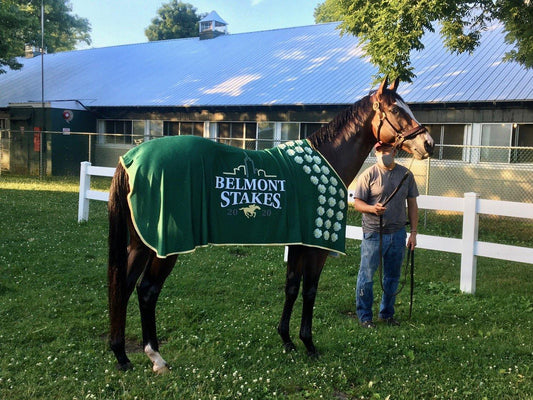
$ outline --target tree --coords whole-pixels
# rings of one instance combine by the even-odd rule
[[[153,41],[191,37],[195,37],[199,35],[199,22],[203,15],[198,15],[195,7],[190,4],[175,0],[173,0],[169,3],[163,4],[158,11],[158,16],[152,19],[151,25],[145,30],[145,34],[149,41]]]
[[[41,48],[41,0],[1,0],[0,5],[0,73],[6,72],[5,67],[13,69],[20,69],[22,65],[16,58],[24,55],[25,44]],[[72,50],[80,42],[91,43],[90,34],[90,25],[87,19],[71,14],[72,10],[68,0],[44,0],[44,40],[45,50],[49,53]]]
[[[410,0],[326,0],[315,8],[315,22],[342,21],[340,27],[343,34],[350,33],[358,37],[371,62],[379,68],[379,74],[387,74],[392,78],[399,77],[405,81],[411,81],[415,75],[410,60],[411,50],[422,50],[424,46],[421,40],[426,31],[433,32],[438,25],[444,44],[448,50],[456,53],[471,52],[479,45],[481,35],[491,21],[500,20],[504,25],[506,32],[506,41],[514,45],[516,49],[506,54],[506,59],[516,61],[528,68],[533,68],[533,1],[529,0],[426,0],[414,2]]]

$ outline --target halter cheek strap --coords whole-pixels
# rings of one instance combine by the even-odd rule
[[[373,109],[376,113],[380,113],[379,117],[380,121],[378,128],[377,135],[377,140],[380,141],[380,134],[382,126],[385,120],[396,133],[395,138],[394,147],[400,148],[405,140],[409,140],[412,139],[425,131],[424,126],[420,124],[404,132],[405,129],[400,126],[400,129],[396,128],[388,118],[385,112],[381,110],[381,105],[379,101],[375,101],[373,104]]]

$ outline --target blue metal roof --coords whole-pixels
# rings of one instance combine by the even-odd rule
[[[336,23],[329,23],[300,27],[220,36],[209,40],[194,38],[171,40],[49,54],[44,56],[45,101],[78,100],[88,106],[232,106],[315,104],[351,104],[372,90],[372,77],[377,69],[365,58],[356,38],[350,35],[340,36]],[[497,23],[483,34],[480,45],[473,54],[452,54],[445,50],[438,33],[427,33],[424,38],[425,49],[412,54],[412,64],[417,77],[412,84],[401,84],[399,91],[406,101],[413,103],[442,102],[483,102],[533,100],[533,70],[528,70],[514,62],[502,62],[503,55],[513,47],[504,42],[503,27]],[[10,103],[41,102],[41,58],[37,57],[32,59],[21,59],[23,69],[0,75],[0,107],[5,107]]]

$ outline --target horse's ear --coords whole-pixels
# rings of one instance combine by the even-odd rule
[[[391,91],[396,92],[399,85],[399,77],[397,77],[389,88]]]
[[[388,82],[388,76],[385,76],[385,77],[381,84],[376,93],[378,97],[378,100],[381,96],[381,93],[382,95],[384,89],[387,88]]]

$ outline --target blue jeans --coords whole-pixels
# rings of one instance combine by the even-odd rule
[[[382,235],[382,255],[383,285],[384,291],[380,305],[379,318],[385,319],[393,317],[394,311],[395,298],[394,294],[398,289],[401,272],[401,268],[406,248],[406,230],[403,228],[395,233]],[[356,291],[356,311],[360,322],[371,321],[373,318],[372,308],[373,302],[373,278],[379,264],[380,251],[379,250],[379,233],[364,233],[363,240],[361,246],[361,262],[357,280]]]

